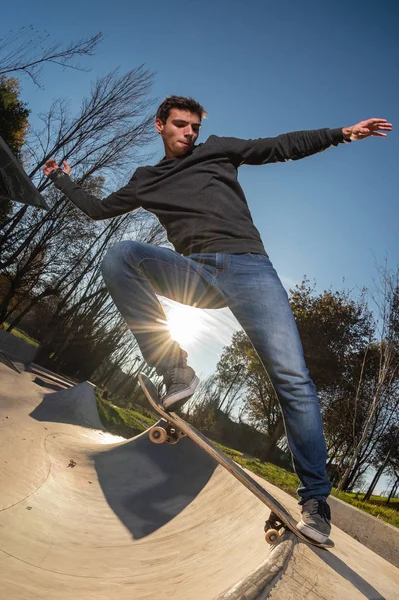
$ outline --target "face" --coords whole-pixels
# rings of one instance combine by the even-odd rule
[[[175,108],[171,109],[166,123],[163,123],[160,119],[156,119],[155,125],[162,138],[165,149],[165,154],[167,158],[175,158],[183,156],[191,150],[195,143],[198,137],[201,125],[199,116],[188,111]]]

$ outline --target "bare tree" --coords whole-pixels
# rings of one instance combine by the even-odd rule
[[[27,207],[15,212],[4,228],[0,240],[3,276],[2,318],[12,319],[10,330],[26,318],[32,310],[38,308],[37,314],[43,315],[44,302],[50,309],[45,325],[41,324],[41,353],[45,362],[51,354],[51,360],[66,371],[76,370],[83,376],[96,369],[98,364],[116,353],[120,364],[129,363],[129,353],[125,349],[127,344],[132,351],[132,337],[109,298],[99,273],[101,259],[108,246],[125,237],[157,244],[166,242],[164,230],[156,219],[140,210],[120,218],[103,222],[93,221],[85,216],[44,178],[41,168],[49,157],[55,156],[59,161],[68,160],[74,168],[74,179],[96,196],[102,197],[105,180],[114,188],[119,186],[128,174],[132,174],[133,166],[148,158],[142,154],[142,147],[154,139],[152,103],[148,98],[154,76],[141,66],[123,75],[115,71],[99,79],[93,84],[90,95],[84,100],[77,116],[71,116],[67,103],[56,100],[47,115],[42,116],[43,128],[37,132],[32,132],[25,149],[25,162],[31,170],[30,174],[46,197],[51,208],[44,216]],[[74,359],[80,355],[80,363]]]
[[[42,173],[42,167],[49,158],[57,157],[59,161],[68,160],[74,169],[74,178],[80,184],[89,178],[99,174],[110,175],[111,182],[115,185],[128,170],[133,171],[131,165],[147,158],[139,155],[139,150],[154,139],[153,116],[149,112],[153,103],[147,98],[153,82],[153,74],[140,66],[121,76],[117,70],[97,80],[93,85],[89,97],[84,99],[79,114],[75,117],[70,116],[67,102],[59,100],[54,102],[48,114],[42,116],[43,127],[41,131],[32,133],[26,146],[25,161],[27,169],[31,165],[30,177],[34,180],[39,191],[43,192],[51,183]],[[0,253],[3,259],[0,264],[1,269],[15,262],[23,251],[32,241],[43,224],[54,217],[51,210],[37,223],[32,226],[30,216],[33,210],[25,205],[5,224],[0,241]]]
[[[378,328],[380,332],[380,339],[377,346],[378,352],[378,367],[377,376],[372,393],[371,401],[368,406],[367,415],[360,438],[354,448],[349,461],[343,473],[337,486],[339,490],[346,489],[359,456],[364,447],[368,442],[374,425],[379,414],[383,414],[382,407],[387,406],[391,400],[397,398],[399,383],[399,269],[394,272],[389,272],[386,265],[379,269],[380,278],[379,283],[375,285],[377,294],[373,299],[378,309]],[[361,398],[364,387],[364,379],[365,369],[362,368],[359,380],[357,398]],[[367,355],[365,354],[364,367]]]
[[[99,174],[111,171],[114,181],[125,173],[132,163],[140,161],[138,150],[153,138],[152,117],[146,114],[151,104],[146,97],[152,82],[152,75],[140,67],[122,76],[114,72],[96,81],[89,97],[83,101],[81,110],[76,118],[70,117],[65,103],[57,102],[43,119],[45,126],[41,132],[32,134],[29,150],[34,165],[30,175],[37,178],[39,190],[46,193],[52,207],[44,216],[37,215],[34,209],[26,207],[16,212],[5,227],[0,242],[2,260],[0,266],[9,283],[8,291],[1,305],[2,320],[10,316],[10,309],[17,310],[16,295],[20,295],[29,283],[30,290],[40,284],[43,288],[40,293],[42,298],[52,293],[61,292],[64,284],[68,283],[72,271],[78,276],[81,272],[73,266],[82,260],[91,245],[90,236],[101,233],[105,227],[86,218],[61,195],[47,192],[49,181],[43,177],[40,169],[49,157],[62,153],[62,159],[69,159],[75,169],[77,181],[83,185],[91,185],[97,181],[103,184],[104,179],[99,180]],[[74,230],[76,243],[81,249],[81,255],[73,260],[56,252],[69,235],[69,243],[63,246],[70,250]],[[65,269],[62,275],[57,271],[57,276],[50,277],[50,270],[63,259]],[[31,299],[31,307],[41,298]],[[84,236],[82,227],[85,222],[87,228]],[[85,240],[88,245],[86,252],[82,244]],[[136,216],[143,222],[143,216]],[[124,220],[119,220],[120,228]]]
[[[80,66],[79,59],[85,56],[92,56],[96,47],[103,38],[103,34],[99,33],[87,39],[81,39],[63,46],[58,43],[51,44],[49,32],[40,32],[31,26],[26,26],[15,31],[11,30],[6,36],[0,39],[0,76],[12,73],[18,73],[27,75],[37,87],[41,87],[40,78],[43,66],[47,64],[56,64],[63,67],[87,72],[90,69]]]
[[[158,221],[154,220],[149,221],[144,213],[139,213],[132,218],[129,214],[119,220],[113,219],[107,224],[97,238],[93,252],[88,255],[88,260],[84,261],[84,268],[79,271],[78,275],[74,276],[74,264],[66,271],[60,282],[62,286],[56,309],[48,320],[35,361],[44,364],[52,354],[52,361],[57,363],[57,357],[68,348],[74,345],[76,337],[73,332],[78,329],[78,322],[81,331],[83,322],[88,323],[92,328],[86,335],[90,346],[90,340],[94,341],[92,330],[104,332],[108,327],[107,339],[120,338],[121,332],[126,330],[126,326],[121,327],[120,317],[109,298],[108,293],[104,285],[99,269],[103,256],[109,245],[125,236],[127,232],[130,237],[146,243],[161,243],[164,239],[164,232]],[[120,345],[113,342],[107,355],[113,354]],[[106,316],[99,321],[98,316],[102,311]],[[96,367],[102,360],[97,356]],[[71,331],[70,335],[65,334],[66,328]],[[96,334],[96,340],[105,336]]]

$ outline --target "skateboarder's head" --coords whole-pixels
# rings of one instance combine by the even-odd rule
[[[201,121],[206,115],[204,108],[197,102],[191,98],[187,98],[178,96],[168,96],[157,109],[155,126],[163,141],[165,149],[165,154],[167,158],[175,158],[183,156],[191,151],[199,134],[201,125]]]

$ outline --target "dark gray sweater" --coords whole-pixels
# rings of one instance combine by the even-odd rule
[[[322,151],[333,145],[344,142],[342,129],[321,129],[283,134],[273,138],[264,138],[249,140],[211,135],[205,143],[194,146],[191,152],[180,158],[164,159],[154,166],[138,167],[127,185],[101,200],[85,191],[59,170],[53,179],[57,188],[88,216],[96,220],[105,219],[119,216],[141,207],[154,214],[166,229],[168,238],[178,253],[185,255],[210,252],[239,253],[266,253],[258,231],[253,222],[244,193],[237,179],[237,169],[241,164],[256,165],[300,159]]]

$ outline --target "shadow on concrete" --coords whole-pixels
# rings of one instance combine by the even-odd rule
[[[310,546],[309,546],[313,552],[343,578],[350,582],[353,586],[369,600],[385,600],[383,596],[365,580],[354,571],[348,565],[335,555],[325,550]]]
[[[47,422],[63,423],[101,430],[105,429],[99,417],[93,386],[87,382],[83,382],[71,388],[66,388],[44,396],[41,402],[30,414],[32,418],[38,421]]]
[[[217,466],[217,462],[188,438],[183,438],[176,444],[153,444],[145,433],[135,438],[105,447],[100,444],[98,451],[92,451],[89,457],[93,462],[102,491],[110,507],[131,533],[134,539],[140,539],[152,533],[169,522],[190,504],[208,482]],[[74,387],[44,396],[43,400],[29,415],[37,421],[72,424],[99,430],[104,430],[98,415],[93,388],[86,381]]]
[[[145,537],[169,522],[188,506],[208,482],[217,466],[217,462],[200,449],[197,445],[188,438],[184,438],[174,445],[164,444],[155,444],[149,440],[148,435],[144,434],[109,450],[92,456],[103,493],[111,508],[133,535],[134,540]]]

